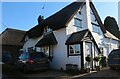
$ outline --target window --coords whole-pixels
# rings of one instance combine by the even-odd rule
[[[44,33],[47,33],[52,31],[52,28],[51,30],[48,26],[44,28]]]
[[[70,54],[74,54],[74,48],[71,44],[70,49]]]
[[[81,20],[77,18],[74,19],[74,24],[77,28],[78,27],[82,28],[82,20]]]
[[[28,41],[29,39],[29,37],[27,36],[25,36],[25,41]]]
[[[98,33],[100,33],[99,26],[99,25],[92,23],[92,28],[93,32],[100,34]]]
[[[90,14],[94,15],[94,14],[92,10],[90,10]]]
[[[81,11],[79,11],[80,16],[81,15]]]
[[[47,46],[41,47],[41,52],[45,53],[48,57],[53,57],[53,46],[51,45],[49,46]]]
[[[80,48],[80,44],[76,44],[74,45],[69,45],[69,54],[71,55],[76,54],[80,54],[81,52]]]

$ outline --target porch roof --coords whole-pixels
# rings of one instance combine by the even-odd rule
[[[57,43],[57,41],[53,33],[54,32],[51,33],[46,35],[39,41],[38,42],[38,43],[34,46],[39,47],[47,45],[56,45]]]
[[[85,29],[87,30],[80,31],[72,34],[67,40],[65,44],[68,45],[79,44],[83,41],[91,40],[95,45],[97,48],[99,53],[101,53],[101,52],[94,38],[89,30],[90,29]]]
[[[82,41],[83,38],[87,35],[88,29],[85,30],[81,31],[80,31],[72,34],[67,40],[65,44],[67,45],[78,44]]]

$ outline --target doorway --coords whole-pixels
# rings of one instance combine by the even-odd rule
[[[85,42],[85,58],[87,55],[91,55],[89,56],[93,58],[92,49],[92,43],[90,42]],[[94,69],[93,68],[93,62],[90,63],[90,68]]]

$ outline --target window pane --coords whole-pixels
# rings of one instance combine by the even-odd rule
[[[82,23],[80,19],[76,19],[76,17],[74,20],[75,26],[80,27],[82,27]]]
[[[97,26],[93,24],[92,25],[93,31],[97,33],[99,33],[99,26]]]
[[[80,54],[81,53],[80,48],[80,44],[76,44],[74,45],[70,45],[69,48],[69,53],[72,54]]]
[[[73,46],[70,46],[70,54],[74,54],[74,50]]]
[[[79,45],[75,45],[75,53],[78,54],[80,53],[80,45],[78,44]]]

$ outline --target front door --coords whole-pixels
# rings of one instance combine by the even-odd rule
[[[90,42],[86,42],[85,45],[85,58],[88,54],[89,55],[92,57],[93,57],[92,54],[92,43]],[[93,68],[93,65],[91,61],[90,66],[90,68]]]

